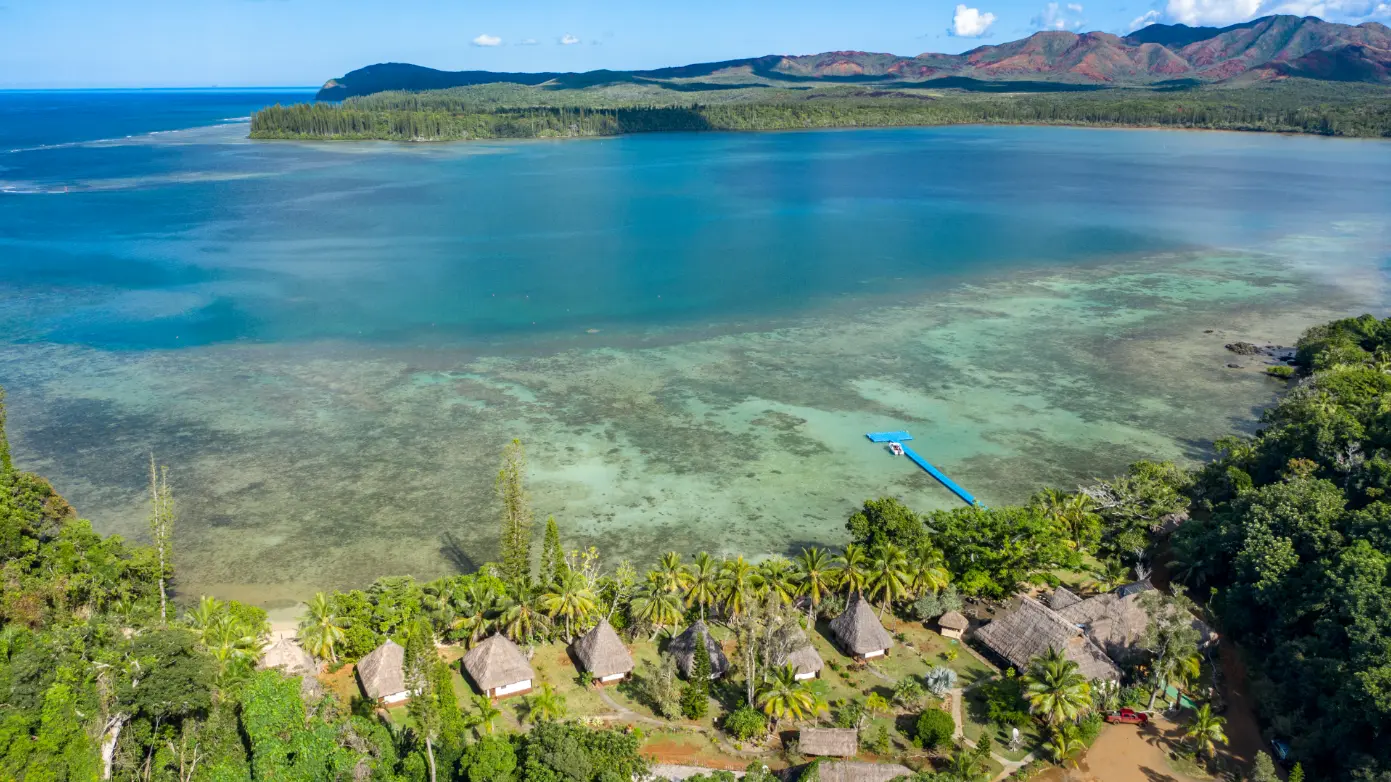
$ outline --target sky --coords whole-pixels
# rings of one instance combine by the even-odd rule
[[[565,71],[649,68],[772,54],[806,54],[837,50],[877,51],[908,55],[930,51],[955,52],[1020,38],[1042,29],[1097,30],[1122,34],[1150,22],[1225,25],[1276,12],[1318,16],[1338,22],[1391,21],[1391,0],[1029,0],[703,0],[699,2],[548,0],[476,2],[472,0],[0,0],[0,89],[214,86],[312,86],[377,61],[407,62],[448,70]]]

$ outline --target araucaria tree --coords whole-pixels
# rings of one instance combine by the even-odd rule
[[[682,714],[689,719],[702,719],[708,710],[710,683],[713,670],[711,659],[706,644],[698,637],[695,646],[693,663],[689,679],[682,692],[680,705]]]
[[[524,484],[526,467],[525,450],[520,440],[514,439],[504,449],[502,463],[495,484],[502,508],[501,515],[501,566],[505,580],[530,579],[530,556],[533,518]]]
[[[415,729],[425,746],[430,780],[436,782],[437,774],[434,747],[442,727],[442,717],[439,701],[440,694],[435,691],[436,678],[433,668],[440,663],[434,649],[433,633],[428,622],[422,620],[416,622],[409,633],[405,650],[404,669],[406,689],[412,694],[408,704],[408,711],[415,724]],[[452,691],[448,696],[453,697]]]
[[[167,621],[167,585],[172,573],[172,539],[175,516],[175,507],[173,497],[167,481],[167,467],[156,466],[155,457],[151,453],[150,460],[150,495],[151,501],[150,526],[152,541],[158,557],[158,578],[161,621]]]
[[[547,516],[543,540],[539,578],[543,586],[554,583],[559,576],[559,571],[564,565],[564,555],[557,525],[554,516]]]

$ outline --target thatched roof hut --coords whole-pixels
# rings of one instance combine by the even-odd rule
[[[961,613],[957,611],[949,611],[938,618],[939,630],[944,637],[960,639],[969,627],[969,620]]]
[[[819,782],[890,782],[902,778],[911,778],[914,774],[913,770],[900,764],[881,764],[853,761],[822,761],[817,768]]]
[[[1143,637],[1149,622],[1149,616],[1140,601],[1141,597],[1155,588],[1147,579],[1122,586],[1111,592],[1081,600],[1058,611],[1059,616],[1069,623],[1080,627],[1089,638],[1113,659],[1122,659],[1135,653],[1135,646]],[[1192,616],[1191,625],[1198,633],[1200,646],[1205,646],[1217,640],[1217,634],[1198,618]]]
[[[356,671],[362,690],[368,699],[388,703],[398,703],[409,698],[404,678],[404,648],[393,641],[388,640],[372,652],[360,659],[356,667]]]
[[[474,683],[483,694],[493,698],[530,692],[534,673],[528,661],[521,651],[511,640],[500,634],[496,634],[485,639],[464,655],[462,659],[462,666]]]
[[[318,667],[311,656],[297,643],[289,638],[282,638],[265,650],[256,667],[260,670],[279,669],[290,675],[312,676],[317,673]]]
[[[829,626],[843,650],[858,658],[876,657],[887,653],[893,642],[891,637],[880,623],[868,601],[861,594],[855,593],[845,611],[830,622]]]
[[[1119,681],[1121,674],[1120,670],[1097,645],[1084,635],[1081,629],[1038,601],[1021,595],[1019,608],[990,622],[977,630],[974,635],[991,650],[1021,672],[1026,670],[1031,660],[1046,653],[1050,648],[1058,650],[1079,665],[1080,671],[1086,678]]]
[[[690,678],[694,666],[697,638],[705,645],[710,658],[713,678],[720,678],[729,670],[729,662],[720,645],[710,634],[707,625],[699,620],[669,642],[668,651],[674,656],[683,677]]]
[[[825,756],[846,758],[853,757],[858,753],[858,731],[854,728],[803,728],[800,732],[798,740],[798,750],[800,754],[811,756]]]
[[[575,642],[573,648],[576,657],[585,670],[594,676],[600,683],[620,680],[635,668],[632,656],[608,621],[604,619]]]
[[[779,666],[792,665],[796,672],[796,679],[808,679],[817,677],[824,666],[824,662],[804,631],[798,623],[794,621],[784,626],[775,636],[771,659],[772,665]]]

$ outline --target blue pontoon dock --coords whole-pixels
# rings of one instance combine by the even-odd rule
[[[980,505],[975,497],[922,457],[903,443],[914,438],[906,431],[883,432],[869,433],[865,436],[872,442],[879,443],[899,443],[903,450],[903,454],[961,499],[968,504],[974,506]]]

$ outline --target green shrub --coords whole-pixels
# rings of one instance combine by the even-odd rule
[[[1266,374],[1272,377],[1283,379],[1288,379],[1294,376],[1295,370],[1293,367],[1285,365],[1275,365],[1266,368]]]
[[[944,711],[936,709],[929,709],[919,716],[916,725],[916,731],[917,737],[924,749],[935,749],[950,743],[955,733],[955,722],[951,715]]]
[[[743,742],[763,735],[767,730],[767,721],[765,716],[757,710],[747,706],[742,706],[726,716],[724,722],[724,728],[727,733]]]

